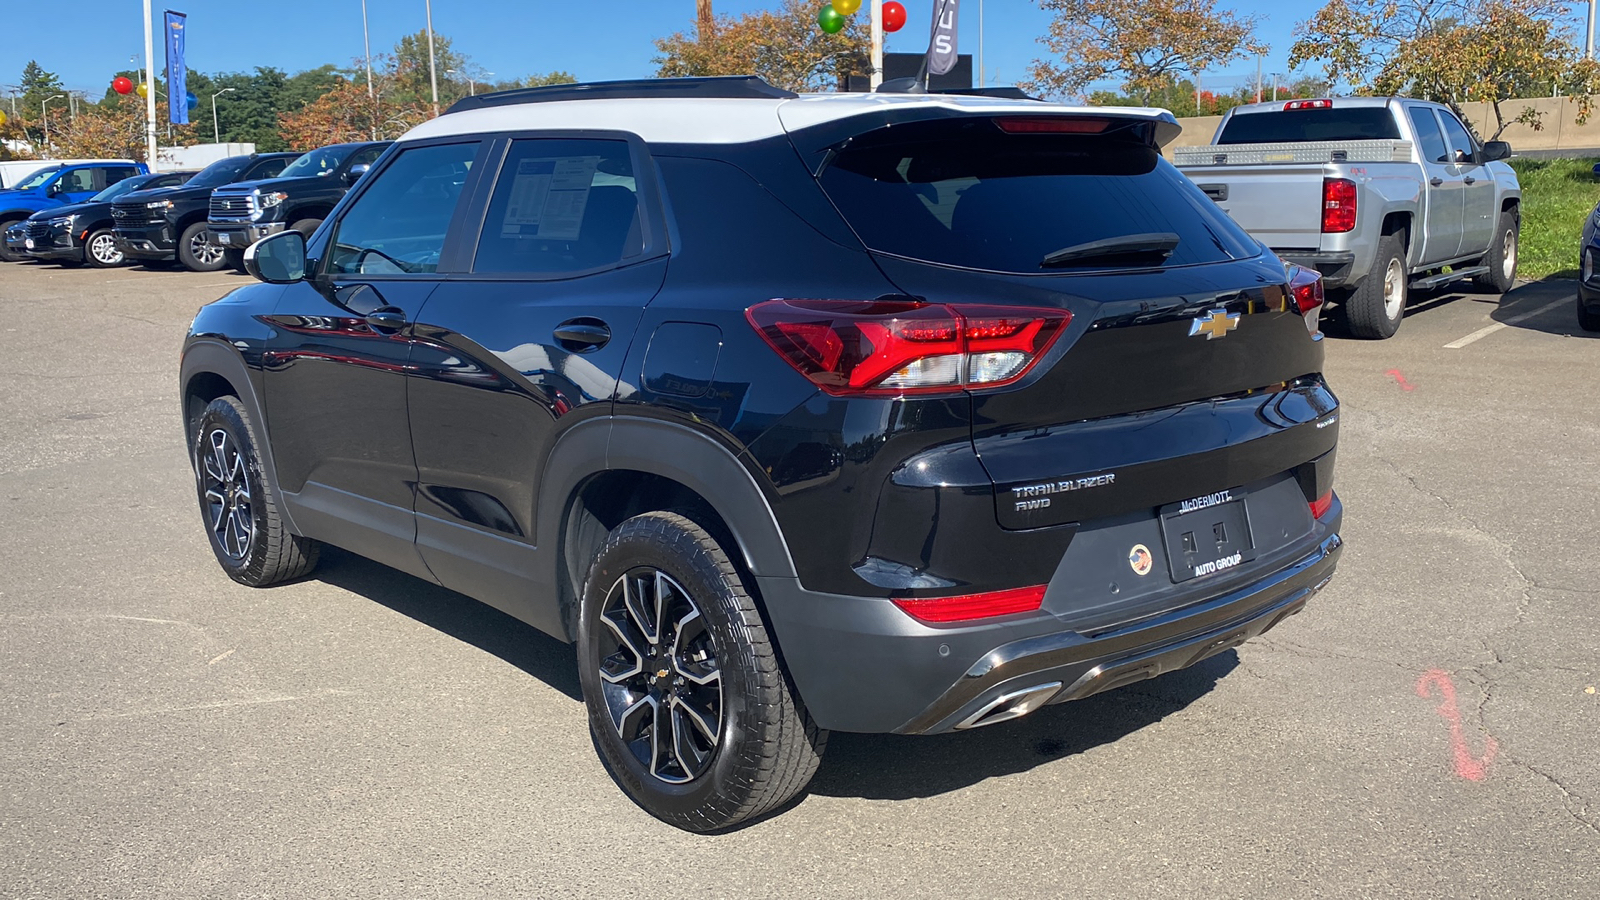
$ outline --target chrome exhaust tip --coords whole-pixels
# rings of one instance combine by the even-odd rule
[[[993,699],[956,725],[955,730],[963,730],[985,726],[1019,718],[1037,710],[1044,705],[1062,689],[1062,682],[1052,682],[1004,694]]]

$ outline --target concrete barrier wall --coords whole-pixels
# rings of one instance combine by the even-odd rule
[[[1576,124],[1578,102],[1571,98],[1542,98],[1506,101],[1500,106],[1507,121],[1513,119],[1529,106],[1542,113],[1540,131],[1519,123],[1510,123],[1499,138],[1512,144],[1514,151],[1592,150],[1600,147],[1600,97],[1596,97],[1593,115],[1584,125]],[[1219,116],[1186,117],[1178,120],[1183,127],[1183,133],[1170,146],[1196,146],[1210,143],[1223,117]],[[1488,103],[1469,103],[1462,106],[1467,119],[1480,136],[1487,140],[1494,133],[1496,126],[1492,106]]]

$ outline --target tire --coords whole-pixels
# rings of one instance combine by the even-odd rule
[[[107,268],[123,266],[126,261],[124,254],[116,247],[114,230],[108,228],[97,230],[90,234],[84,246],[85,261],[89,266],[97,268]]]
[[[19,262],[30,258],[24,252],[8,250],[2,238],[0,239],[0,262]],[[23,220],[17,219],[0,220],[0,236],[3,236],[4,232]]]
[[[208,226],[203,222],[197,222],[185,228],[180,237],[176,250],[178,261],[191,271],[200,272],[211,272],[220,270],[226,264],[223,249],[209,241],[207,236]]]
[[[1580,329],[1590,332],[1600,332],[1600,311],[1586,305],[1581,294],[1577,298],[1577,318]]]
[[[244,407],[235,397],[225,396],[210,402],[192,428],[192,456],[203,523],[212,549],[220,565],[233,580],[254,587],[264,587],[301,577],[314,570],[320,547],[315,541],[288,532],[282,519],[278,500],[264,475],[257,448],[258,442]]]
[[[288,230],[300,232],[308,241],[316,230],[321,224],[324,219],[318,218],[305,218],[295,221],[290,225]]]
[[[673,512],[651,512],[628,519],[612,530],[595,557],[583,586],[578,626],[580,676],[594,742],[613,779],[644,811],[683,830],[704,833],[726,829],[779,808],[803,790],[819,765],[828,734],[815,725],[790,686],[763,618],[726,553],[708,532],[687,517]],[[671,737],[670,749],[654,742],[658,733]],[[657,601],[653,606],[636,602],[648,593]]]
[[[1490,272],[1474,278],[1474,285],[1482,291],[1503,294],[1514,286],[1519,244],[1520,218],[1514,210],[1506,210],[1500,214],[1491,246],[1480,264],[1490,266]]]
[[[1399,233],[1389,233],[1380,239],[1373,267],[1348,296],[1344,305],[1346,323],[1354,336],[1366,339],[1385,339],[1394,335],[1400,326],[1409,292],[1409,276],[1406,266],[1405,248]]]

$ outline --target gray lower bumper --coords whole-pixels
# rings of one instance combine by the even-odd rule
[[[1322,274],[1325,287],[1339,287],[1352,283],[1355,255],[1352,251],[1316,251],[1274,250],[1275,254],[1282,260],[1315,270]]]

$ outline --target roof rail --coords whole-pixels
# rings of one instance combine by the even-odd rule
[[[789,99],[797,97],[796,93],[774,87],[756,75],[739,76],[662,78],[551,85],[494,92],[460,99],[447,110],[447,114],[483,108],[543,102],[607,99],[683,98],[702,99]]]
[[[874,93],[955,95],[988,97],[1001,99],[1039,100],[1015,86],[989,86],[973,88],[930,88],[925,86],[922,79],[912,76],[883,81]]]

